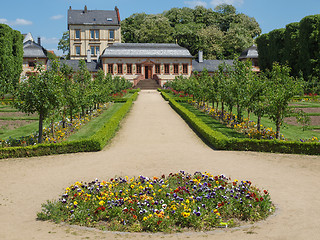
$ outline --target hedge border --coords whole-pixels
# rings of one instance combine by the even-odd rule
[[[81,140],[67,142],[44,144],[39,144],[32,146],[20,147],[16,147],[0,148],[0,159],[11,158],[31,157],[36,156],[41,156],[59,154],[63,154],[81,152],[90,152],[99,151],[103,149],[114,136],[116,132],[119,128],[121,120],[124,118],[131,108],[133,102],[137,99],[138,95],[138,91],[136,91],[116,113],[105,123],[103,127],[92,136],[90,138]]]
[[[265,152],[284,153],[295,154],[316,155],[320,155],[320,143],[305,142],[291,141],[269,140],[246,139],[234,138],[229,138],[220,132],[216,131],[212,129],[195,115],[177,102],[166,93],[164,91],[160,91],[164,99],[168,101],[171,107],[201,136],[214,148],[220,150],[227,150],[248,151]]]

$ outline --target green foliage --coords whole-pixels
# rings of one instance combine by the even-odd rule
[[[176,232],[187,228],[195,230],[211,230],[217,227],[235,227],[234,221],[255,221],[264,219],[274,212],[274,208],[268,190],[259,190],[249,181],[232,180],[224,175],[215,175],[205,172],[196,172],[192,175],[180,170],[180,173],[171,173],[167,176],[149,178],[144,176],[134,177],[129,180],[128,176],[102,181],[97,180],[87,183],[77,182],[67,188],[58,201],[48,202],[42,205],[42,210],[37,217],[42,220],[52,220],[57,223],[64,221],[70,224],[77,224],[82,226],[97,227],[102,226],[110,231],[137,232],[143,231],[150,232]],[[233,195],[237,192],[237,197]]]
[[[8,93],[14,94],[18,84],[22,70],[23,54],[23,37],[20,32],[12,29],[6,24],[0,24],[0,94],[2,95]]]
[[[297,77],[303,74],[304,79],[308,81],[304,89],[309,93],[319,93],[320,86],[317,82],[320,77],[320,62],[319,58],[320,50],[320,15],[311,15],[305,17],[298,23],[292,23],[287,25],[285,29],[277,29],[258,37],[256,41],[258,45],[259,57],[259,65],[262,70],[271,69],[273,62],[278,62],[282,64],[288,64],[292,69],[291,75]]]
[[[264,152],[275,152],[284,153],[299,154],[316,155],[320,155],[320,143],[304,142],[295,141],[263,140],[252,139],[242,138],[229,138],[219,132],[213,130],[209,127],[192,113],[175,101],[166,93],[163,90],[161,93],[164,98],[168,99],[169,103],[177,113],[183,117],[186,122],[192,126],[192,128],[204,138],[206,142],[216,149],[227,150],[251,151]]]
[[[67,31],[63,33],[62,37],[59,41],[58,46],[58,50],[62,50],[64,52],[62,53],[67,53],[67,59],[71,58],[70,57],[70,42],[69,37],[70,39],[69,32],[70,31]]]
[[[269,117],[273,120],[276,126],[276,138],[280,138],[280,128],[283,122],[284,118],[288,112],[289,106],[289,101],[296,95],[302,92],[302,83],[300,80],[290,76],[290,68],[286,66],[282,66],[274,62],[272,70],[268,73],[269,77],[268,87],[266,99],[267,107],[267,113]]]
[[[16,147],[0,148],[0,159],[9,158],[29,157],[36,156],[42,156],[56,154],[61,154],[81,152],[88,152],[99,151],[109,142],[116,132],[119,127],[120,121],[123,119],[130,109],[133,103],[133,100],[137,98],[138,92],[134,93],[129,100],[107,121],[105,123],[94,135],[89,138],[81,140],[75,141],[65,142],[46,144],[39,144],[31,146],[23,147]]]
[[[15,107],[21,111],[27,113],[37,113],[39,116],[39,134],[38,143],[42,143],[42,137],[43,121],[51,114],[54,109],[60,105],[60,96],[59,87],[56,86],[59,81],[59,77],[54,70],[48,71],[43,71],[40,65],[38,67],[39,73],[31,76],[20,84],[18,89],[17,98],[18,101],[15,102]]]
[[[253,39],[261,33],[261,29],[255,19],[241,13],[237,13],[235,8],[231,5],[224,4],[217,7],[216,11],[199,6],[193,9],[189,8],[173,8],[160,14],[154,15],[149,15],[144,13],[134,14],[123,20],[121,24],[122,28],[122,37],[125,42],[147,42],[172,43],[176,41],[179,45],[187,48],[192,55],[196,56],[199,50],[204,50],[204,57],[208,59],[227,58],[233,57],[240,54],[243,49],[252,45]]]

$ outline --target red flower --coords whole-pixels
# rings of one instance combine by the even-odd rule
[[[262,196],[260,199],[260,201],[263,201],[264,200]]]
[[[263,191],[265,192],[263,193],[268,194],[268,191],[266,190]]]
[[[159,225],[162,221],[160,220],[156,223]]]
[[[137,216],[135,215],[132,216],[134,217],[132,218],[137,219]]]

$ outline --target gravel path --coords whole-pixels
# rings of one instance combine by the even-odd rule
[[[320,196],[319,192],[320,180],[320,157],[314,156],[291,155],[247,152],[236,152],[214,151],[202,142],[197,136],[160,96],[158,92],[152,91],[142,91],[118,133],[111,143],[102,152],[73,154],[20,159],[0,160],[0,240],[26,239],[127,239],[231,239],[320,239]],[[103,180],[116,176],[137,176],[141,174],[148,176],[166,174],[183,170],[193,173],[195,171],[207,171],[213,174],[224,174],[234,179],[245,180],[250,180],[259,187],[268,189],[277,208],[276,214],[265,221],[235,229],[220,230],[208,232],[165,234],[113,233],[55,224],[48,222],[36,221],[36,214],[41,208],[41,204],[50,199],[56,199],[64,190],[68,186],[77,181],[91,181],[97,178]]]

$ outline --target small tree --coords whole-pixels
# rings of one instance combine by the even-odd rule
[[[57,84],[59,76],[53,71],[45,71],[38,65],[38,74],[32,75],[26,80],[19,84],[18,88],[17,97],[18,101],[15,102],[15,106],[21,111],[27,113],[37,113],[39,116],[39,128],[38,143],[42,143],[43,122],[58,105],[59,107],[59,102],[60,96],[59,91],[60,87]]]
[[[69,31],[67,31],[63,33],[62,37],[59,41],[58,46],[58,50],[62,50],[64,52],[62,53],[67,53],[67,57],[65,58],[69,59],[70,57],[70,44],[69,35]]]
[[[289,108],[288,104],[292,97],[302,92],[303,88],[302,80],[290,76],[290,68],[284,64],[283,66],[275,62],[272,69],[269,73],[269,78],[267,90],[267,105],[268,115],[271,120],[275,123],[276,127],[276,138],[279,139],[280,137],[280,128],[287,113]]]

